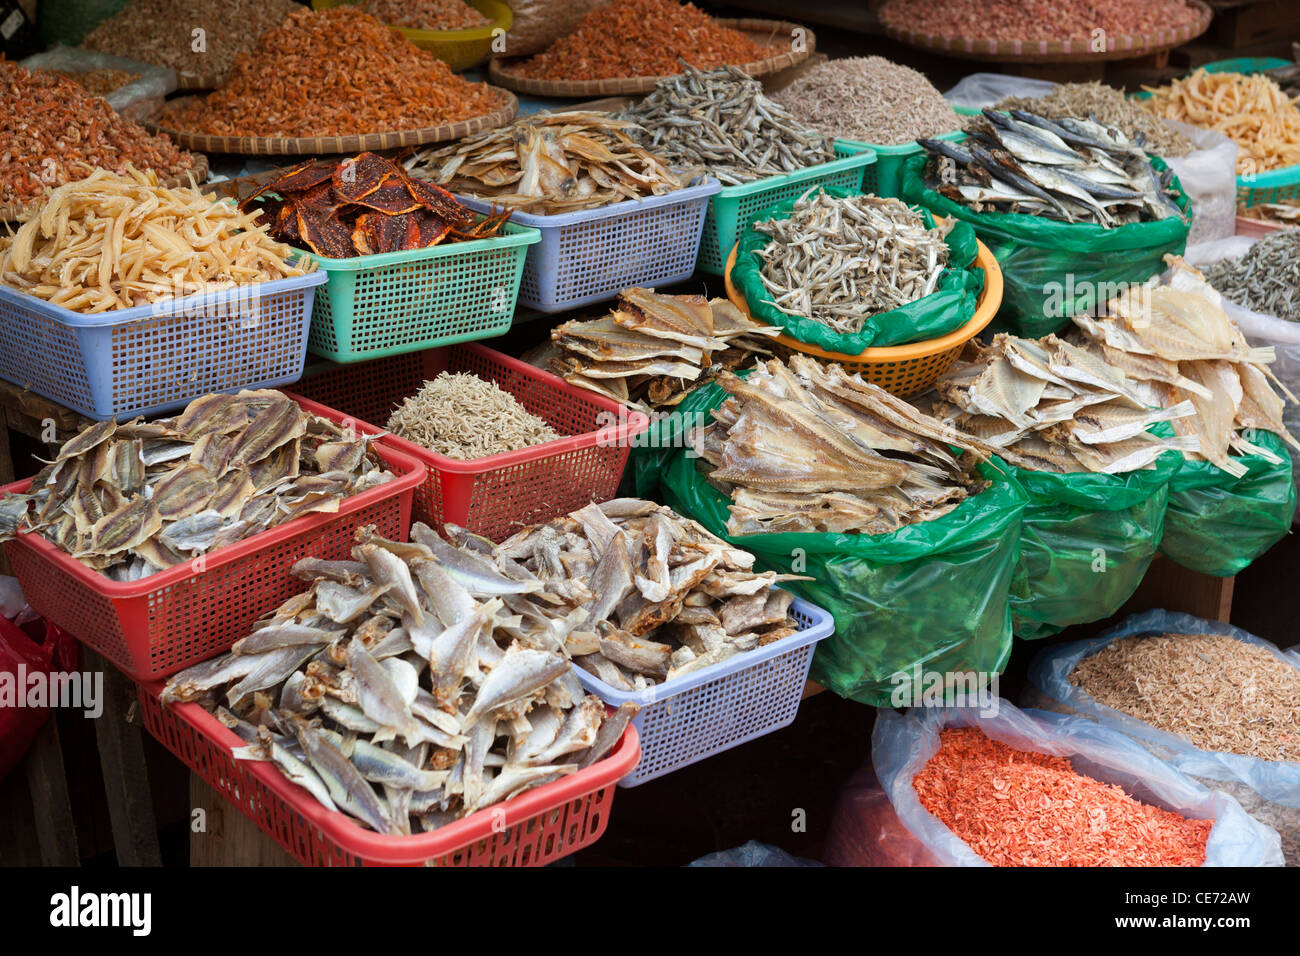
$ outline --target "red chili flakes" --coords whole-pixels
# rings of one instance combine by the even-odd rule
[[[699,69],[756,62],[789,49],[789,37],[775,37],[773,46],[762,46],[738,30],[721,26],[692,4],[680,4],[671,0],[618,0],[585,15],[572,33],[515,68],[517,73],[528,78],[560,80],[584,80],[675,75],[681,71],[679,57]]]
[[[922,804],[981,857],[995,866],[1201,866],[1213,821],[1187,819],[1175,813],[1137,801],[1116,785],[1109,785],[1075,772],[1066,758],[1021,751],[992,740],[977,728],[951,728],[941,731],[941,747],[912,782]]]

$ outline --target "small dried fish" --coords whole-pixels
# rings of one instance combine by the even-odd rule
[[[561,436],[542,419],[532,414],[511,394],[493,382],[482,379],[472,373],[443,372],[398,406],[387,422],[387,430],[441,455],[466,460],[517,450],[558,440]]]
[[[685,64],[683,73],[660,81],[651,95],[617,116],[638,125],[631,131],[647,149],[675,168],[701,169],[729,186],[822,164],[835,159],[832,138],[805,125],[787,109],[762,94],[762,84],[735,67],[726,66],[705,73]]]
[[[1294,322],[1300,322],[1300,230],[1284,229],[1260,239],[1241,258],[1215,263],[1204,270],[1206,281],[1230,301],[1256,312],[1272,315]]]
[[[764,263],[759,276],[775,307],[786,314],[807,317],[840,332],[858,333],[869,316],[908,304],[932,292],[949,263],[949,251],[944,239],[953,223],[928,229],[920,216],[900,200],[861,195],[835,199],[816,186],[800,196],[788,218],[757,221],[755,228],[773,238],[759,253]]]

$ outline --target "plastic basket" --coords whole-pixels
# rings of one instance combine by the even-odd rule
[[[716,180],[661,195],[630,200],[595,209],[556,215],[537,215],[515,212],[511,221],[540,230],[541,241],[528,249],[519,292],[520,303],[543,312],[559,312],[612,298],[625,287],[665,285],[689,278],[693,273],[709,198],[722,188]],[[468,206],[483,213],[492,208],[489,202],[465,196],[457,197]]]
[[[984,285],[978,297],[974,314],[966,324],[942,337],[906,345],[870,348],[857,355],[831,352],[782,334],[773,341],[773,351],[785,361],[791,353],[798,352],[826,362],[842,364],[848,372],[861,374],[863,378],[901,397],[917,394],[926,390],[951,367],[967,343],[987,326],[1000,307],[1003,291],[1003,277],[996,259],[983,243],[977,241],[976,263],[984,272]],[[746,315],[750,315],[745,296],[732,284],[730,275],[737,254],[734,247],[727,260],[725,286],[728,299]]]
[[[815,185],[832,186],[859,193],[864,191],[863,184],[869,166],[877,161],[874,151],[859,146],[851,148],[842,146],[837,142],[835,146],[836,160],[785,174],[767,177],[750,183],[724,187],[711,199],[705,219],[696,267],[701,271],[717,275],[723,275],[728,254],[746,227],[766,208],[799,195]]]
[[[837,140],[836,145],[852,153],[858,153],[868,150],[875,152],[876,161],[865,168],[862,185],[862,192],[886,198],[899,196],[902,169],[907,159],[923,151],[922,147],[915,141],[899,145],[872,144],[850,140]],[[952,109],[960,116],[969,117],[982,115],[980,110],[955,104]],[[938,140],[957,141],[963,136],[963,131],[959,129],[933,137]]]
[[[507,222],[503,234],[493,238],[441,244],[429,248],[342,259],[312,256],[327,278],[323,294],[316,296],[308,345],[311,352],[339,362],[354,362],[503,334],[512,324],[526,249],[541,238],[537,230]]]
[[[379,834],[358,825],[340,811],[328,810],[269,763],[232,758],[231,751],[245,742],[196,704],[162,706],[158,700],[161,684],[140,685],[138,695],[145,726],[155,738],[245,814],[300,863],[311,866],[542,866],[598,841],[608,825],[616,781],[636,765],[640,751],[636,729],[630,726],[610,754],[590,767],[487,808],[431,832],[408,836]]]
[[[581,668],[574,669],[583,686],[613,707],[629,701],[643,706],[632,722],[640,735],[642,756],[637,768],[619,782],[622,787],[634,787],[789,725],[796,717],[816,643],[834,633],[834,620],[828,612],[797,598],[790,609],[800,628],[797,634],[637,693],[617,690]]]
[[[415,458],[381,440],[371,446],[396,479],[343,500],[337,513],[305,515],[136,582],[115,582],[79,562],[36,533],[22,533],[6,544],[6,552],[27,601],[35,611],[111,661],[121,671],[139,682],[162,678],[229,649],[259,617],[303,590],[303,582],[291,574],[290,567],[302,557],[348,558],[357,526],[374,525],[384,537],[405,541],[409,530],[414,489],[425,480],[425,466]],[[21,493],[31,484],[28,478],[0,490]],[[341,415],[325,414],[338,423]]]
[[[1300,198],[1300,164],[1270,171],[1237,177],[1237,205],[1246,207]],[[1274,57],[1243,57],[1216,61],[1200,67],[1209,73],[1235,72],[1248,75],[1279,67],[1292,65],[1292,61]],[[1145,91],[1132,96],[1137,99],[1147,99],[1151,95]]]
[[[212,392],[274,387],[298,380],[302,371],[316,286],[326,281],[324,274],[311,274],[104,313],[80,314],[0,285],[0,377],[92,418],[124,420],[179,409],[193,399]]]
[[[433,53],[455,72],[465,71],[484,61],[491,52],[491,45],[497,30],[508,31],[512,25],[513,17],[509,6],[501,0],[465,0],[493,22],[484,26],[463,30],[432,31],[403,28],[396,28],[417,46]],[[338,6],[352,0],[312,0],[311,8],[319,10]]]
[[[358,430],[380,432],[394,408],[440,372],[469,372],[497,384],[566,438],[539,446],[468,461],[444,457],[394,435],[385,439],[428,466],[428,475],[415,492],[414,518],[436,528],[448,521],[499,541],[526,525],[561,516],[592,502],[614,498],[630,451],[631,437],[649,429],[649,418],[601,395],[572,386],[554,375],[478,344],[449,347],[308,375],[295,388],[307,408],[318,401],[356,418]]]

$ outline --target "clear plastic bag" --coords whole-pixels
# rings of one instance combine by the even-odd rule
[[[1123,788],[1132,797],[1191,818],[1214,820],[1206,849],[1206,866],[1281,866],[1282,856],[1278,832],[1252,819],[1232,797],[1208,788],[1153,756],[1123,733],[1088,719],[1036,711],[1022,711],[1001,699],[995,716],[981,716],[980,710],[952,707],[914,710],[906,715],[886,710],[878,713],[872,739],[872,762],[882,787],[905,829],[942,866],[989,866],[963,841],[921,805],[912,781],[938,750],[940,731],[946,727],[977,727],[993,739],[1014,748],[1068,758],[1076,772]]]
[[[1233,236],[1236,225],[1237,192],[1235,171],[1239,146],[1221,133],[1167,119],[1168,124],[1192,142],[1196,149],[1184,157],[1165,157],[1190,199],[1194,217],[1188,240],[1189,245]]]
[[[505,56],[512,57],[530,55],[544,50],[557,40],[573,32],[579,20],[589,12],[607,4],[611,0],[507,0],[512,13],[512,25],[507,35]]]
[[[1290,865],[1300,865],[1300,762],[1275,762],[1244,755],[1201,750],[1180,735],[1158,729],[1123,712],[1105,706],[1067,679],[1078,663],[1118,639],[1146,633],[1218,634],[1268,649],[1281,659],[1300,669],[1300,651],[1283,652],[1273,644],[1232,625],[1175,612],[1152,610],[1132,616],[1095,638],[1045,648],[1032,660],[1028,673],[1029,683],[1038,694],[1029,698],[1035,705],[1090,719],[1133,740],[1175,769],[1242,799],[1244,807],[1279,829]]]
[[[137,121],[150,120],[161,110],[165,98],[177,88],[177,76],[173,70],[112,55],[61,45],[57,45],[47,51],[27,58],[20,64],[30,70],[57,70],[79,73],[100,69],[117,69],[137,74],[135,80],[107,94],[105,98],[115,111],[125,118]]]
[[[1058,85],[1051,81],[994,73],[981,72],[968,75],[943,94],[950,103],[976,109],[991,107],[1009,96],[1026,97],[1042,97]]]
[[[817,861],[793,856],[780,848],[755,841],[750,841],[742,846],[706,855],[688,864],[689,867],[740,867],[744,868],[791,867],[820,867],[825,865]]]

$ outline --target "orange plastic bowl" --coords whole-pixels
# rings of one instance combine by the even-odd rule
[[[796,340],[782,333],[773,341],[774,351],[784,360],[793,352],[799,352],[822,361],[840,363],[851,373],[860,373],[863,378],[900,396],[907,396],[926,391],[951,366],[966,344],[988,325],[1000,306],[1003,292],[1003,278],[997,261],[983,243],[978,242],[976,264],[985,274],[984,286],[977,300],[976,310],[970,321],[945,336],[907,345],[869,348],[857,355],[832,352]],[[732,284],[731,277],[737,254],[738,243],[728,256],[724,278],[727,298],[747,316],[752,317],[743,294]]]

